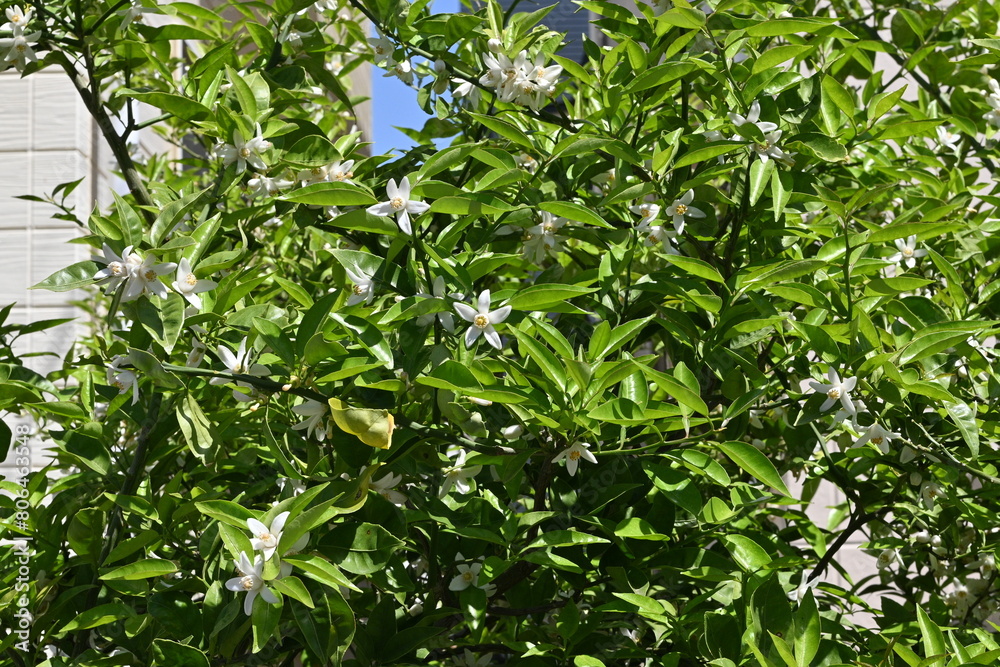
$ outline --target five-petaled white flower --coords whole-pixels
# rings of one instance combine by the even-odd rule
[[[772,158],[784,162],[789,162],[791,159],[789,155],[783,152],[777,144],[777,141],[781,138],[782,130],[775,130],[766,134],[762,142],[752,142],[751,147],[763,163]]]
[[[921,499],[925,507],[930,510],[934,509],[937,499],[944,495],[940,486],[934,482],[927,481],[922,483],[920,490]]]
[[[877,558],[876,564],[878,569],[881,570],[888,568],[896,564],[901,564],[901,559],[896,549],[887,548],[880,552]]]
[[[94,280],[108,280],[106,287],[106,292],[110,293],[116,290],[129,276],[129,268],[124,257],[129,256],[133,246],[128,246],[123,253],[123,256],[118,255],[105,243],[103,246],[103,257],[94,257],[94,261],[104,264],[105,268],[99,271],[93,276]]]
[[[351,306],[361,303],[370,304],[375,295],[373,277],[363,273],[356,273],[350,269],[345,269],[348,277],[352,282],[351,293],[346,303],[347,306]]]
[[[593,453],[589,451],[590,444],[582,442],[575,442],[573,445],[562,451],[553,458],[553,462],[566,461],[566,468],[570,476],[574,476],[576,472],[581,458],[592,463],[596,464],[597,460]]]
[[[251,542],[253,549],[262,551],[264,560],[269,560],[276,550],[278,546],[284,526],[291,512],[286,511],[279,514],[272,520],[271,525],[267,526],[257,519],[252,518],[247,520],[248,527],[253,535]]]
[[[248,339],[244,337],[240,344],[238,351],[234,354],[231,349],[224,345],[220,345],[216,350],[220,361],[225,365],[227,372],[238,375],[249,375],[261,377],[270,374],[269,368],[263,365],[249,362],[249,352],[246,348]],[[236,400],[246,402],[253,400],[251,396],[238,390],[233,390],[233,395]],[[231,381],[228,377],[215,377],[210,380],[210,384],[225,384]],[[244,382],[236,382],[238,387],[248,388],[253,386]]]
[[[869,426],[865,431],[854,443],[855,447],[861,446],[869,442],[877,446],[883,454],[889,454],[889,444],[893,438],[900,438],[900,434],[889,431],[876,422]]]
[[[478,297],[478,309],[463,303],[454,304],[455,309],[462,318],[472,324],[466,332],[465,339],[467,347],[471,347],[478,337],[482,334],[495,349],[502,349],[502,343],[494,325],[504,322],[512,310],[510,306],[503,306],[490,312],[491,298],[490,290],[484,290]]]
[[[128,357],[121,355],[116,355],[107,368],[107,379],[109,384],[119,389],[119,394],[123,394],[131,390],[132,394],[132,398],[131,405],[135,405],[139,397],[138,379],[134,371],[126,369],[121,369],[121,365],[128,362]]]
[[[665,214],[671,217],[677,234],[682,234],[684,229],[686,218],[702,218],[707,217],[705,213],[699,209],[690,205],[693,200],[694,194],[693,190],[690,190],[665,209]]]
[[[234,561],[241,576],[236,577],[228,580],[225,585],[228,590],[236,592],[246,592],[247,596],[244,603],[244,611],[247,616],[251,615],[254,601],[259,594],[268,604],[275,604],[279,601],[275,594],[266,586],[262,577],[264,561],[259,554],[252,565],[245,553],[241,553],[239,561]]]
[[[41,32],[36,32],[28,34],[23,34],[16,29],[12,38],[0,39],[0,50],[5,49],[10,49],[3,58],[5,64],[14,64],[18,71],[23,71],[28,62],[37,62],[37,56],[33,51],[32,47],[41,36]]]
[[[482,564],[474,561],[471,565],[462,563],[457,565],[458,574],[452,579],[449,585],[449,589],[453,591],[461,591],[478,585],[478,577],[482,568]]]
[[[644,245],[647,247],[653,247],[657,245],[662,245],[662,249],[666,254],[679,255],[679,251],[673,245],[676,240],[677,234],[675,230],[665,228],[659,225],[653,225],[644,230]]]
[[[0,26],[0,31],[6,32],[10,31],[15,33],[19,33],[26,29],[33,15],[34,10],[30,5],[26,13],[24,12],[19,5],[13,5],[5,10],[8,22]]]
[[[286,180],[275,179],[262,174],[258,174],[249,180],[247,184],[252,197],[270,196],[274,195],[285,189],[291,187],[293,183]]]
[[[459,493],[464,494],[470,492],[471,486],[467,480],[472,478],[480,472],[482,467],[478,465],[474,466],[465,466],[466,454],[465,450],[459,450],[457,456],[453,465],[443,469],[444,477],[439,497],[444,498],[454,486]]]
[[[888,261],[898,263],[903,262],[909,268],[913,268],[916,263],[916,259],[928,255],[927,249],[917,249],[917,239],[916,235],[912,235],[904,239],[896,239],[894,242],[899,251],[887,258]]]
[[[306,419],[292,426],[293,430],[306,430],[308,438],[316,437],[317,441],[322,441],[330,434],[331,426],[328,422],[325,427],[323,423],[328,411],[328,405],[324,403],[311,399],[307,399],[304,403],[292,407],[292,411]]]
[[[377,204],[368,208],[367,213],[385,218],[396,214],[397,223],[401,231],[406,234],[412,235],[412,229],[409,214],[418,215],[427,211],[431,207],[426,203],[410,199],[411,186],[407,177],[403,177],[398,187],[394,179],[390,179],[386,187],[388,201]]]
[[[248,162],[257,171],[266,171],[267,166],[262,157],[262,153],[271,148],[273,144],[263,138],[260,124],[256,123],[256,136],[246,141],[238,129],[233,131],[233,145],[227,144],[218,144],[215,149],[217,155],[222,158],[225,167],[235,162],[238,173],[245,171]]]
[[[761,109],[758,101],[754,100],[751,105],[748,115],[745,117],[740,114],[732,112],[728,114],[729,118],[733,125],[740,126],[746,124],[751,124],[756,126],[762,133],[766,134],[777,129],[777,125],[775,123],[759,120]]]
[[[133,300],[144,294],[152,294],[164,299],[169,294],[165,285],[158,280],[159,276],[173,272],[177,265],[173,262],[156,264],[156,257],[149,253],[144,259],[137,252],[131,252],[126,259],[126,267],[128,271],[128,278],[122,298],[123,302]]]
[[[958,148],[958,144],[961,139],[961,135],[952,128],[942,126],[938,126],[936,129],[938,140],[942,148],[949,149],[953,151]]]
[[[390,472],[378,480],[371,480],[368,488],[377,493],[387,500],[397,505],[404,505],[407,501],[407,496],[394,488],[402,479],[402,475],[398,474],[394,474]]]
[[[658,216],[662,208],[657,204],[649,202],[644,203],[632,206],[629,209],[632,213],[640,215],[641,218],[636,227],[640,231],[645,231]]]
[[[820,409],[824,411],[832,407],[839,399],[845,411],[852,415],[856,414],[857,410],[850,397],[850,393],[855,387],[857,383],[857,377],[848,378],[842,381],[834,368],[830,366],[827,376],[830,382],[829,384],[824,384],[814,380],[810,382],[810,387],[817,392],[825,393],[827,397]]]
[[[557,233],[568,221],[566,218],[556,216],[543,210],[540,214],[541,220],[538,224],[528,228],[523,235],[523,255],[535,264],[540,264],[548,253],[556,254],[561,249],[560,242],[565,238]]]
[[[189,303],[197,308],[201,308],[201,301],[197,294],[210,290],[216,287],[217,283],[213,281],[205,279],[198,279],[195,275],[188,259],[183,257],[178,264],[176,280],[172,284],[173,289],[184,297]]]

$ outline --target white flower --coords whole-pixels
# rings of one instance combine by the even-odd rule
[[[377,38],[369,38],[368,42],[372,49],[375,55],[375,61],[377,65],[382,60],[387,60],[392,61],[392,55],[394,50],[394,46],[392,42],[384,36],[379,33]]]
[[[270,604],[276,604],[279,600],[265,584],[262,578],[264,562],[260,555],[256,556],[254,563],[250,563],[246,553],[241,553],[239,561],[235,561],[237,569],[242,575],[228,580],[225,585],[228,590],[236,592],[246,592],[247,596],[244,603],[244,611],[247,616],[251,616],[254,599],[259,595]]]
[[[447,496],[453,485],[459,493],[463,494],[468,493],[471,487],[467,480],[472,478],[480,472],[482,467],[478,465],[465,467],[466,454],[465,450],[460,450],[453,465],[443,469],[444,478],[439,496],[441,498]]]
[[[791,160],[790,156],[782,151],[777,145],[777,141],[781,138],[782,130],[775,130],[766,134],[762,142],[752,142],[751,147],[757,154],[762,162],[766,162],[771,158],[784,162],[788,162]]]
[[[535,173],[539,165],[536,159],[523,151],[514,157],[515,164],[520,168],[525,170],[531,173]]]
[[[471,587],[478,587],[478,576],[482,568],[482,564],[478,562],[474,562],[470,565],[462,563],[457,565],[458,574],[452,579],[449,585],[449,589],[453,591],[461,591]],[[462,560],[463,558],[461,553],[456,555],[456,560]]]
[[[916,259],[928,255],[927,249],[917,249],[917,239],[916,235],[912,235],[904,239],[896,239],[894,242],[899,251],[887,258],[887,261],[898,263],[902,262],[906,264],[907,268],[913,268],[916,263]]]
[[[475,107],[478,106],[481,96],[480,88],[470,81],[465,81],[461,79],[452,79],[451,81],[458,84],[452,94],[454,98],[467,98],[471,106]]]
[[[778,129],[775,123],[764,121],[759,121],[760,111],[760,106],[758,101],[754,100],[751,105],[749,114],[745,117],[740,114],[732,112],[728,114],[729,118],[733,125],[740,126],[747,124],[754,124],[764,135]]]
[[[290,513],[286,511],[279,514],[273,519],[270,528],[255,518],[247,519],[247,525],[254,537],[251,541],[252,549],[262,551],[265,561],[271,558],[278,546],[284,526]]]
[[[190,368],[195,368],[199,366],[204,358],[205,353],[207,349],[205,345],[199,340],[195,339],[192,345],[192,349],[186,360],[185,365]]]
[[[239,130],[234,130],[233,137],[233,145],[225,144],[218,144],[215,149],[216,154],[222,158],[225,167],[235,162],[238,174],[246,169],[247,162],[258,171],[266,171],[267,166],[262,157],[262,153],[272,147],[271,143],[263,138],[260,124],[256,123],[256,136],[248,141],[244,138]]]
[[[367,213],[382,217],[388,217],[395,214],[399,228],[405,234],[412,235],[412,229],[409,214],[419,215],[431,207],[426,203],[410,199],[411,188],[408,177],[404,177],[397,188],[395,179],[390,179],[386,187],[388,201],[377,204],[368,208]]]
[[[937,499],[943,496],[943,492],[940,486],[933,482],[923,482],[920,489],[920,493],[922,501],[925,507],[930,510],[934,509]]]
[[[139,397],[139,393],[138,380],[136,374],[130,370],[120,368],[121,364],[128,362],[128,357],[120,355],[116,355],[112,360],[110,364],[107,368],[107,380],[109,384],[119,389],[119,394],[123,394],[131,390],[132,394],[132,400],[131,405],[135,405]]]
[[[142,15],[145,13],[152,13],[151,11],[144,8],[141,3],[136,0],[130,0],[130,5],[126,8],[115,13],[123,18],[117,29],[116,34],[119,38],[124,33],[133,22],[142,22]]]
[[[419,316],[416,321],[418,326],[423,327],[432,323],[436,317],[444,329],[453,333],[455,329],[454,315],[450,312],[439,312],[437,313],[429,313]],[[435,277],[432,286],[432,294],[418,293],[417,296],[427,298],[444,299],[446,295],[446,286],[443,276],[439,275]],[[462,295],[458,293],[448,293],[447,296],[454,299],[461,299]]]
[[[277,194],[282,190],[286,189],[293,185],[290,181],[274,179],[262,174],[258,174],[249,180],[247,184],[253,197],[270,196]]]
[[[304,403],[292,407],[292,411],[297,414],[306,417],[303,421],[292,426],[293,430],[301,430],[305,429],[309,438],[315,437],[319,441],[323,441],[328,434],[330,428],[329,423],[325,428],[323,422],[328,410],[327,404],[317,401],[308,398]]]
[[[878,569],[881,570],[885,569],[902,562],[896,550],[894,549],[888,548],[881,551],[878,555],[876,564]]]
[[[414,75],[411,64],[408,60],[404,60],[391,65],[390,70],[383,75],[384,77],[395,76],[401,80],[404,84],[411,85],[414,83]]]
[[[10,64],[14,64],[18,71],[23,71],[28,62],[37,62],[37,56],[33,51],[32,47],[41,36],[41,32],[36,32],[25,35],[15,31],[13,38],[7,39],[0,39],[0,49],[10,49],[4,57],[4,63]]]
[[[829,384],[824,384],[814,380],[810,382],[810,386],[814,391],[825,393],[827,397],[820,409],[825,411],[839,400],[847,412],[853,416],[858,412],[850,397],[850,393],[855,387],[857,383],[857,377],[848,378],[842,381],[834,368],[830,366],[827,376],[830,382]]]
[[[899,438],[900,434],[892,432],[887,430],[877,423],[873,423],[854,443],[855,447],[861,446],[869,442],[877,446],[883,454],[889,454],[889,444],[893,438]]]
[[[661,208],[658,204],[647,202],[630,207],[629,209],[632,213],[640,215],[641,219],[637,224],[637,230],[642,231],[648,229],[653,220],[657,218],[660,212]]]
[[[467,331],[465,337],[467,348],[482,334],[495,349],[502,349],[502,343],[494,325],[504,322],[512,310],[510,306],[504,306],[490,312],[491,299],[490,290],[485,290],[479,294],[477,309],[463,303],[454,303],[454,308],[462,318],[472,324]]]
[[[561,248],[560,242],[565,238],[556,232],[569,221],[561,217],[557,217],[547,211],[540,211],[541,222],[525,230],[522,238],[523,242],[523,253],[526,259],[536,264],[540,264],[548,253],[557,253]]]
[[[189,303],[197,308],[201,308],[201,300],[196,294],[210,290],[216,287],[217,283],[213,281],[204,279],[197,279],[187,258],[182,258],[179,263],[177,270],[177,276],[172,285],[173,289],[184,297]]]
[[[788,599],[794,602],[801,603],[809,590],[814,591],[821,579],[818,576],[810,580],[804,572],[799,586],[795,590],[788,593]]]
[[[689,191],[680,198],[676,200],[664,210],[666,215],[671,216],[675,230],[677,234],[682,234],[685,226],[685,218],[703,218],[707,216],[703,211],[690,205],[693,199],[694,191]]]
[[[28,11],[24,12],[19,5],[13,5],[5,10],[8,22],[0,26],[0,31],[19,33],[26,29],[33,16],[33,8],[29,6]]]
[[[251,375],[261,377],[271,374],[269,368],[263,365],[249,362],[249,352],[246,348],[248,338],[244,337],[240,344],[238,351],[234,354],[226,345],[220,345],[217,349],[217,355],[226,368],[227,372],[236,375]],[[246,402],[254,399],[244,393],[234,390],[234,396],[237,400]],[[231,381],[228,377],[215,377],[210,380],[210,384],[225,384]],[[251,385],[241,382],[235,382],[240,387],[250,387]]]
[[[405,505],[408,499],[406,495],[393,489],[402,479],[402,475],[389,473],[378,480],[372,480],[369,484],[369,488],[396,505]]]
[[[942,148],[949,149],[953,151],[958,148],[958,144],[962,136],[951,128],[947,128],[943,126],[938,126],[936,129],[938,140]]]
[[[312,30],[301,32],[293,30],[290,30],[284,40],[280,40],[284,43],[286,43],[295,48],[300,48],[302,45],[302,38],[312,34],[316,31]]]
[[[649,247],[653,247],[657,245],[662,245],[663,252],[673,255],[680,255],[679,251],[675,248],[673,244],[676,240],[677,234],[675,230],[665,228],[658,225],[652,225],[645,230],[644,239],[644,246]]]
[[[137,253],[131,252],[126,260],[126,266],[129,274],[122,300],[127,301],[133,300],[144,294],[152,294],[162,298],[167,298],[168,292],[165,285],[159,281],[158,277],[174,271],[177,265],[173,263],[166,263],[156,264],[156,257],[150,254],[143,258]]]
[[[703,133],[704,137],[710,142],[715,142],[727,140],[725,136],[721,131],[717,130],[710,130]]]
[[[574,476],[576,472],[581,458],[592,463],[596,464],[597,460],[593,453],[589,451],[590,444],[581,442],[575,442],[575,443],[555,456],[552,461],[555,462],[566,461],[566,468],[570,476]]]
[[[349,269],[345,269],[348,277],[353,283],[350,289],[351,293],[346,303],[347,306],[351,306],[361,303],[370,304],[375,295],[373,279],[372,277],[362,273],[356,273]]]
[[[106,287],[106,292],[110,293],[116,290],[129,276],[129,268],[124,258],[118,255],[105,243],[103,246],[103,257],[94,256],[94,261],[105,264],[105,268],[99,271],[93,276],[94,280],[108,280]],[[131,252],[133,246],[128,246],[122,254],[127,257]]]

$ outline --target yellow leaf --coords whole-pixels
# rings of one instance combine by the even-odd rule
[[[339,399],[333,398],[328,400],[335,423],[340,429],[357,437],[364,443],[370,446],[382,449],[390,448],[394,421],[392,415],[386,410],[382,410],[362,408],[352,408]]]

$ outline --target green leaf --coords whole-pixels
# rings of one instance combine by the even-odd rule
[[[980,445],[979,438],[979,428],[976,422],[976,403],[968,404],[960,401],[944,402],[947,412],[960,431],[974,458],[978,457]]]
[[[683,167],[710,160],[719,156],[730,153],[741,147],[746,147],[748,143],[740,141],[719,141],[684,153],[673,165],[674,169],[678,169]]]
[[[545,311],[573,298],[592,293],[598,289],[572,285],[546,283],[533,285],[519,291],[506,302],[513,310],[533,311]]]
[[[597,536],[572,530],[556,530],[552,531],[544,532],[525,548],[525,550],[543,547],[559,547],[609,543],[608,539]]]
[[[126,89],[122,89],[115,94],[131,98],[150,105],[185,121],[204,120],[209,118],[213,115],[208,108],[199,102],[179,95],[162,92],[139,92]]]
[[[751,70],[751,74],[755,75],[787,61],[813,51],[816,47],[812,45],[791,44],[780,46],[766,50],[760,55],[754,63]]]
[[[520,146],[534,151],[534,145],[525,133],[519,128],[508,122],[495,117],[474,113],[469,113],[470,116],[488,129]]]
[[[96,282],[93,276],[103,268],[93,261],[83,261],[71,265],[54,273],[44,280],[31,287],[30,289],[43,289],[55,292],[64,292],[92,285]]]
[[[810,667],[819,649],[821,638],[821,620],[812,590],[808,590],[799,602],[798,609],[793,612],[793,625],[794,637],[792,642],[799,667]],[[802,577],[808,576],[804,571]]]
[[[943,120],[906,120],[882,127],[882,131],[874,138],[877,140],[900,139],[906,138],[920,134],[926,134],[941,124]]]
[[[324,183],[316,183],[300,188],[282,196],[281,200],[316,206],[363,206],[367,207],[377,203],[377,199],[372,195],[358,186],[339,182],[326,182]]]
[[[311,597],[308,591],[302,582],[296,577],[292,576],[288,576],[280,579],[275,579],[267,582],[273,589],[298,601],[311,609],[314,605]]]
[[[680,79],[700,68],[697,63],[689,61],[682,62],[670,62],[654,66],[642,72],[625,88],[624,93],[628,94],[645,90]]]
[[[828,76],[824,76],[822,83],[822,94],[828,97],[847,117],[852,123],[855,110],[855,105],[854,98],[842,84],[832,77]]]
[[[822,160],[829,162],[833,162],[846,160],[848,155],[846,147],[833,138],[819,133],[806,133],[795,135],[789,145],[798,144],[805,148],[807,152]]]
[[[746,28],[746,33],[752,37],[767,37],[788,35],[802,33],[810,34],[822,32],[827,36],[848,39],[857,39],[855,35],[845,29],[833,24],[833,19],[780,18],[766,20]]]
[[[907,89],[906,85],[892,92],[881,93],[874,95],[867,105],[867,117],[869,125],[873,124],[880,118],[891,110],[895,108],[903,95]]]
[[[772,562],[767,552],[753,540],[743,535],[735,534],[724,536],[722,539],[736,562],[744,570],[748,572],[756,572]]]
[[[611,229],[615,228],[594,211],[580,204],[572,202],[554,201],[556,202],[541,202],[538,207],[555,215],[563,217],[569,220],[604,228]]]
[[[227,76],[232,85],[232,89],[238,99],[242,112],[250,118],[252,123],[258,122],[258,110],[255,97],[252,90],[245,80],[237,71],[227,64],[225,68]]]
[[[277,324],[271,321],[260,318],[253,318],[253,328],[260,333],[261,337],[266,341],[271,348],[282,360],[288,367],[293,367],[295,363],[295,354],[293,345],[288,337]]]
[[[678,401],[679,405],[683,406],[696,413],[708,416],[709,410],[707,405],[698,393],[693,391],[675,378],[668,374],[642,365],[643,372],[671,397]]]
[[[158,638],[153,640],[152,648],[154,659],[154,667],[209,667],[210,663],[206,654],[194,647],[167,639]]]
[[[947,649],[943,633],[937,624],[933,622],[921,607],[917,605],[917,620],[921,633],[923,641],[925,664],[929,667],[944,667],[946,661]]]
[[[135,611],[129,606],[119,603],[107,603],[84,611],[80,613],[59,630],[59,634],[75,631],[83,630],[97,627],[123,619],[135,616]]]
[[[123,234],[124,243],[129,246],[137,246],[142,243],[144,226],[142,219],[132,206],[116,193],[112,190],[119,218],[119,224]]]
[[[721,283],[725,282],[723,276],[713,267],[705,261],[681,255],[673,255],[667,254],[663,256],[668,262],[692,275],[711,281]]]
[[[778,491],[787,497],[792,497],[773,464],[757,449],[749,444],[736,441],[728,441],[717,445],[728,457],[742,469],[766,485]]]
[[[755,160],[750,167],[750,204],[755,205],[763,193],[775,169],[775,164],[774,160],[769,160],[765,162],[761,160]]]
[[[311,578],[332,588],[343,587],[356,591],[360,591],[336,565],[317,555],[304,555],[296,554],[283,557],[283,561],[290,563],[294,567],[302,571]]]
[[[669,539],[669,536],[657,532],[651,524],[647,521],[638,517],[632,517],[621,521],[614,529],[614,534],[619,537],[631,539],[662,541]]]
[[[227,500],[207,500],[194,503],[197,509],[202,513],[210,517],[237,528],[243,529],[247,529],[247,520],[257,516],[249,510],[238,504]]]
[[[178,567],[174,562],[162,559],[151,558],[137,561],[115,569],[100,576],[101,580],[124,580],[128,581],[146,579],[164,576],[178,571]]]

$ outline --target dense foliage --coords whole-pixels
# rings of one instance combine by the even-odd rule
[[[1000,651],[986,619],[996,610],[998,383],[994,334],[1000,321],[994,137],[1000,122],[996,7],[986,0],[774,3],[762,0],[661,1],[632,11],[607,1],[583,0],[608,45],[584,39],[585,63],[558,56],[563,37],[540,26],[547,12],[506,13],[494,2],[467,14],[436,14],[426,0],[232,2],[214,11],[186,2],[41,0],[7,10],[3,62],[29,76],[42,67],[65,69],[111,147],[128,188],[109,210],[73,211],[63,203],[78,181],[47,195],[57,214],[78,221],[94,257],[56,273],[35,288],[79,292],[93,328],[55,373],[43,378],[0,347],[0,408],[38,424],[9,434],[22,467],[26,440],[49,447],[53,462],[4,485],[4,538],[31,538],[0,553],[4,665],[487,664],[534,665],[950,665],[995,663]],[[407,132],[419,146],[399,155],[373,155],[356,127],[350,76],[370,69],[411,83],[431,120]],[[852,580],[837,559],[860,540],[878,574]],[[0,324],[4,343],[56,323]],[[171,150],[137,162],[128,144],[136,139]],[[838,490],[840,505],[809,504],[823,486]]]

